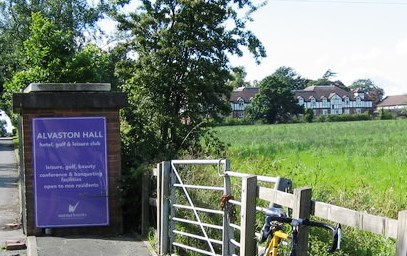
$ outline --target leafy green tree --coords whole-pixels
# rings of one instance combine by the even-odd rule
[[[97,4],[90,4],[90,1],[84,0],[72,0],[68,1],[60,0],[35,1],[21,0],[7,0],[9,1],[0,0],[0,57],[2,60],[0,67],[0,96],[3,91],[3,85],[8,80],[16,73],[24,69],[21,65],[24,58],[23,47],[23,43],[31,36],[32,13],[41,13],[43,17],[49,19],[58,30],[67,32],[72,34],[75,39],[74,43],[81,49],[88,41],[96,39],[94,35],[99,35],[98,31],[97,22],[112,7],[103,0],[97,2]]]
[[[243,66],[233,67],[232,70],[231,79],[229,83],[233,88],[246,87],[250,86],[250,83],[245,80],[247,74],[244,67]]]
[[[259,92],[253,100],[248,112],[250,117],[256,120],[262,120],[263,122],[271,124],[276,123],[284,123],[290,121],[293,116],[304,112],[303,107],[298,105],[294,97],[293,93],[289,84],[278,75],[272,75],[263,79],[260,83],[260,88]]]
[[[131,107],[124,112],[124,118],[128,125],[127,134],[128,144],[132,145],[134,160],[138,164],[151,161],[158,157],[162,160],[176,157],[180,151],[194,148],[204,132],[203,125],[207,117],[218,118],[228,114],[230,110],[228,100],[232,87],[228,85],[231,69],[227,53],[242,55],[241,47],[247,47],[257,60],[266,54],[259,40],[245,27],[248,17],[241,15],[242,10],[251,12],[257,9],[250,0],[240,1],[231,0],[213,1],[196,0],[192,1],[172,0],[160,0],[154,1],[144,0],[136,10],[128,15],[115,15],[120,30],[128,32],[132,38],[119,47],[125,46],[129,57],[118,66],[119,73],[128,79],[121,88],[128,94]]]
[[[320,86],[325,86],[330,85],[338,87],[347,91],[351,90],[341,81],[339,80],[332,81],[331,78],[335,77],[337,73],[333,72],[332,70],[328,69],[321,78],[316,80],[317,81],[311,81],[307,84],[311,85]]]
[[[292,90],[299,90],[304,89],[309,82],[311,80],[301,77],[293,68],[289,67],[283,66],[279,68],[272,74],[281,78],[284,82],[286,84],[291,86]]]
[[[44,18],[41,13],[34,13],[32,18],[33,22],[32,26],[30,27],[31,35],[23,44],[22,50],[24,58],[21,59],[21,71],[15,73],[11,79],[5,83],[3,97],[6,109],[10,108],[12,93],[20,91],[30,83],[49,82],[55,83],[62,82],[111,82],[113,71],[113,65],[110,60],[109,55],[93,45],[88,45],[82,50],[76,49],[74,34],[72,31],[58,29],[56,25],[48,19]]]
[[[374,105],[376,105],[382,101],[384,94],[384,90],[376,85],[375,85],[373,81],[369,79],[358,79],[351,84],[350,88],[358,91],[364,93],[367,98],[372,101]]]

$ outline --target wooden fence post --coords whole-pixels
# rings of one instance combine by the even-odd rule
[[[256,255],[255,225],[256,213],[256,207],[257,185],[257,176],[253,176],[242,177],[242,185],[241,208],[241,220],[240,255],[243,256],[251,256]]]
[[[169,245],[169,232],[168,228],[169,216],[169,191],[170,175],[171,167],[170,162],[166,161],[167,162],[162,162],[160,171],[161,177],[160,205],[161,210],[160,217],[160,231],[159,235],[160,239],[159,246],[159,250],[160,255],[168,254],[170,249],[168,245]]]
[[[308,187],[303,188],[295,189],[293,194],[294,194],[295,201],[293,207],[293,218],[301,218],[303,219],[310,218],[311,210],[312,188]],[[309,234],[308,227],[304,226],[300,226],[298,232],[299,236],[298,239],[297,256],[306,256],[308,248],[308,236]]]
[[[230,217],[231,217],[226,211],[225,213],[223,217],[223,223],[222,242],[223,240],[222,249],[222,256],[227,256],[236,254],[235,253],[235,245],[231,243],[231,240],[234,239],[234,229],[229,225],[231,221]],[[226,175],[224,177],[224,195],[232,195],[232,187],[230,179],[230,176]],[[230,170],[230,161],[228,160],[227,159],[224,168],[225,172]]]
[[[399,256],[406,256],[407,254],[407,210],[406,210],[399,212],[398,217],[397,239],[397,251],[396,255]]]
[[[156,234],[157,240],[158,254],[161,255],[161,246],[160,248],[162,238],[161,237],[161,208],[162,208],[161,191],[162,170],[163,163],[164,162],[157,164],[157,173],[156,192],[157,196],[156,203],[157,207],[156,212],[156,227],[157,225]]]
[[[148,232],[149,224],[149,214],[150,206],[149,202],[150,188],[150,171],[143,173],[142,178],[142,200],[141,227],[141,233],[142,237],[146,237]]]

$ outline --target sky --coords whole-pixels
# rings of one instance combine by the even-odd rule
[[[267,57],[261,60],[261,64],[257,66],[253,57],[247,51],[243,57],[231,57],[232,66],[243,66],[247,72],[246,81],[259,81],[275,72],[281,66],[291,67],[302,77],[315,80],[321,78],[328,69],[337,74],[332,79],[341,81],[349,87],[357,79],[371,79],[376,85],[384,90],[386,96],[393,95],[407,94],[407,0],[266,0],[267,4],[253,14],[253,21],[246,25],[262,42],[267,52]],[[257,3],[262,0],[252,0]]]
[[[271,74],[278,68],[282,66],[292,67],[302,77],[313,79],[321,78],[328,69],[336,73],[332,80],[340,80],[347,86],[351,85],[355,80],[369,78],[378,86],[384,89],[386,96],[403,94],[407,94],[407,0],[290,0],[268,0],[267,4],[252,15],[254,20],[247,27],[254,32],[266,48],[267,57],[262,60],[261,64],[257,66],[251,55],[246,52],[243,58],[232,58],[233,66],[244,66],[247,73],[246,79],[250,81],[262,79]]]

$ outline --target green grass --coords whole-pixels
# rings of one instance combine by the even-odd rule
[[[294,187],[312,186],[314,199],[353,209],[359,211],[366,211],[371,214],[396,218],[399,211],[407,209],[407,120],[389,120],[387,121],[369,121],[329,123],[293,124],[221,127],[215,129],[221,139],[230,145],[226,158],[230,160],[234,171],[273,176],[280,176],[293,179]],[[353,242],[348,240],[353,247],[359,246],[362,248],[345,251],[340,255],[394,255],[394,241],[362,232],[350,230],[348,235],[352,238]]]

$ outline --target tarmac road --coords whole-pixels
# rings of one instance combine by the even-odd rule
[[[14,223],[20,224],[19,188],[18,185],[18,169],[16,156],[13,143],[11,138],[0,138],[0,256],[66,256],[109,256],[113,255],[120,256],[147,256],[156,255],[149,244],[141,240],[136,236],[96,237],[90,237],[85,235],[80,237],[35,237],[31,236],[27,238],[23,233],[20,227],[10,229],[6,225]],[[27,250],[5,250],[5,243],[10,240],[27,240]]]
[[[20,215],[18,179],[18,170],[14,146],[11,138],[0,138],[0,256],[19,255],[21,256],[26,255],[26,250],[9,251],[5,251],[4,248],[6,241],[11,240],[25,240],[25,237],[20,226],[10,228],[8,224],[20,224]]]

